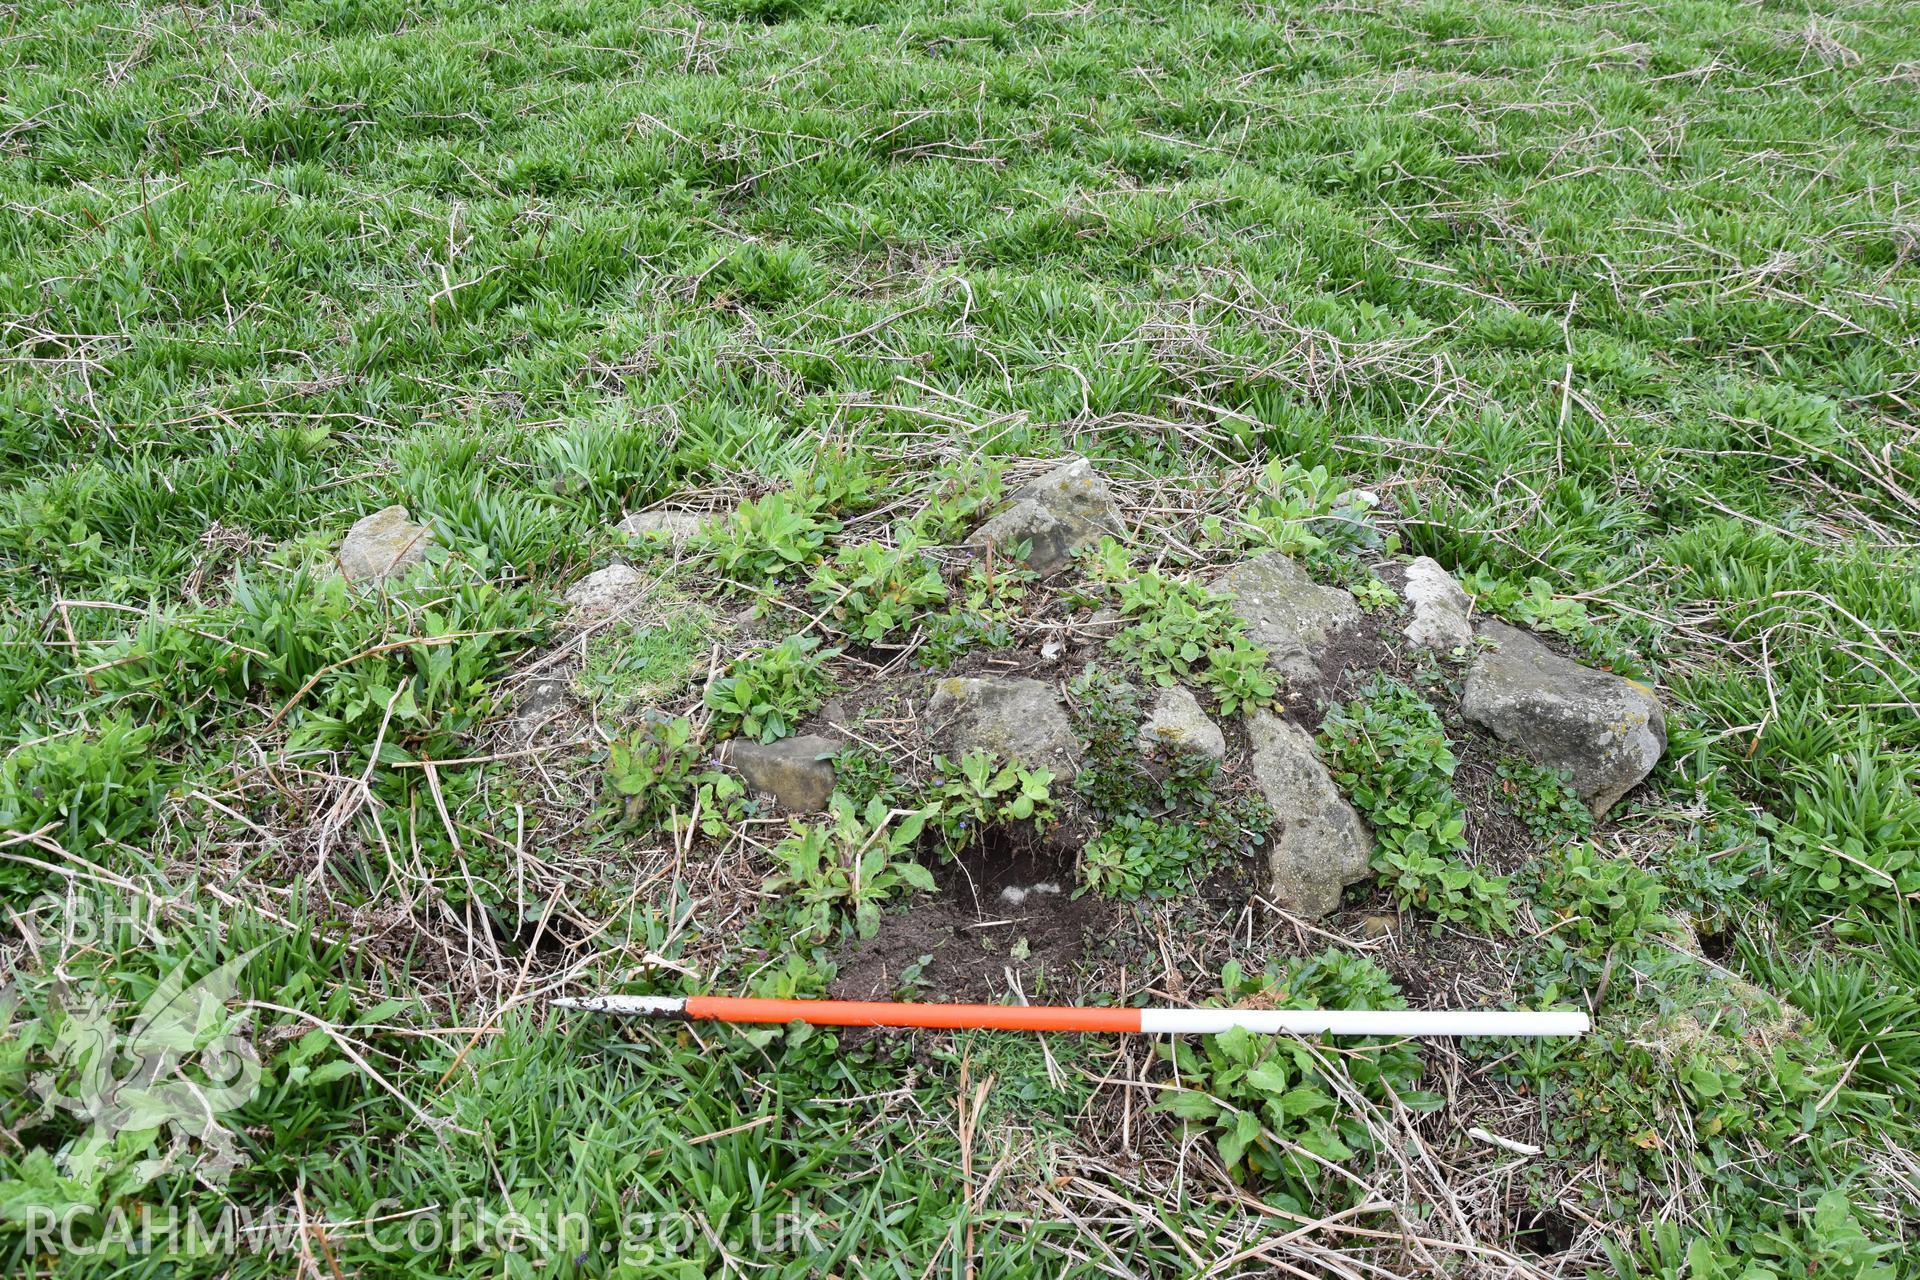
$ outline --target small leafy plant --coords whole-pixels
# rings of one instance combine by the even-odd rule
[[[1259,483],[1259,495],[1239,513],[1238,523],[1230,528],[1216,516],[1203,523],[1203,536],[1210,542],[1275,549],[1294,557],[1317,556],[1328,552],[1380,546],[1383,541],[1370,515],[1380,500],[1371,492],[1351,489],[1342,478],[1332,475],[1323,464],[1306,469],[1293,460],[1274,459],[1266,466]]]
[[[1055,775],[1048,769],[1003,762],[987,751],[972,751],[955,761],[943,756],[935,757],[933,781],[927,793],[934,827],[949,855],[972,842],[988,826],[1018,821],[1031,823],[1043,832],[1053,818],[1055,807],[1051,789]]]
[[[1588,843],[1569,845],[1544,859],[1536,901],[1553,915],[1552,945],[1567,948],[1592,965],[1618,947],[1641,947],[1658,934],[1669,931],[1673,924],[1661,911],[1664,889],[1658,879],[1626,859],[1605,857]]]
[[[861,810],[844,797],[833,797],[829,822],[799,825],[771,851],[778,872],[767,882],[767,889],[789,895],[796,904],[802,936],[816,942],[829,941],[841,920],[850,921],[856,936],[867,939],[878,931],[882,909],[890,900],[910,890],[933,891],[932,873],[912,859],[912,849],[929,816],[928,811],[891,809],[876,796]]]
[[[1213,868],[1215,851],[1197,829],[1187,823],[1127,815],[1100,831],[1085,847],[1081,860],[1082,884],[1075,897],[1089,891],[1124,899],[1163,895],[1189,886]]]
[[[1113,651],[1135,662],[1147,678],[1166,688],[1184,682],[1208,689],[1218,699],[1223,715],[1275,704],[1278,686],[1267,666],[1268,651],[1249,640],[1228,596],[1217,594],[1200,585],[1134,567],[1123,546],[1108,537],[1088,556],[1094,578],[1113,592],[1120,610],[1130,621],[1109,643]]]
[[[1111,670],[1092,665],[1073,680],[1074,720],[1083,742],[1082,760],[1073,785],[1107,829],[1123,829],[1128,819],[1152,818],[1182,827],[1181,840],[1197,840],[1207,869],[1264,842],[1277,817],[1260,796],[1223,778],[1221,763],[1203,752],[1165,743],[1143,753],[1137,736],[1145,708],[1141,690]],[[1133,840],[1114,835],[1115,847],[1096,850],[1095,857],[1126,865],[1123,847]],[[1110,885],[1127,883],[1097,866],[1102,883],[1089,886],[1110,893]]]
[[[1478,610],[1530,627],[1572,637],[1580,636],[1590,625],[1586,608],[1583,602],[1556,597],[1550,584],[1543,578],[1535,576],[1520,580],[1502,576],[1484,565],[1456,576],[1460,586],[1475,599]]]
[[[1467,861],[1466,811],[1451,785],[1457,762],[1448,745],[1439,716],[1412,687],[1386,676],[1376,678],[1357,699],[1329,714],[1322,726],[1320,742],[1333,776],[1376,830],[1375,872],[1401,908],[1430,911],[1439,922],[1460,921],[1485,931],[1511,932],[1515,907],[1504,877],[1487,875]]]
[[[650,720],[609,745],[606,778],[612,793],[623,798],[623,820],[642,829],[684,830],[698,811],[701,833],[714,838],[726,837],[732,822],[745,815],[744,787],[733,775],[704,766],[699,743],[687,718]]]
[[[1549,841],[1561,841],[1589,834],[1593,824],[1591,812],[1572,790],[1570,771],[1549,769],[1515,757],[1508,757],[1497,762],[1495,770],[1506,806],[1515,816],[1520,818],[1534,835]]]
[[[913,518],[910,527],[915,536],[929,542],[944,543],[955,541],[964,535],[981,515],[999,504],[1005,491],[1002,464],[990,460],[946,466],[941,469],[921,511]]]
[[[703,526],[699,542],[720,576],[753,587],[818,560],[827,537],[840,529],[838,522],[819,514],[811,502],[797,495],[776,492],[741,505],[730,519]]]
[[[874,542],[840,547],[835,559],[814,571],[809,590],[816,603],[825,607],[825,616],[849,637],[872,645],[908,630],[928,608],[945,603],[949,591],[937,568],[911,547],[890,548]]]
[[[1015,560],[989,557],[973,562],[952,589],[950,611],[929,618],[927,624],[927,643],[922,657],[934,667],[947,667],[973,647],[1006,648],[1016,643],[1011,624],[1018,616],[1030,585],[1038,576]]]
[[[1331,1177],[1315,1159],[1339,1164],[1353,1161],[1374,1148],[1368,1127],[1341,1096],[1349,1088],[1376,1105],[1391,1097],[1413,1110],[1433,1110],[1441,1100],[1417,1088],[1424,1066],[1418,1050],[1405,1041],[1348,1040],[1337,1053],[1297,1038],[1259,1035],[1235,1029],[1222,1035],[1175,1040],[1159,1049],[1176,1067],[1181,1088],[1166,1094],[1156,1106],[1213,1131],[1222,1163],[1239,1180],[1262,1185],[1283,1206],[1296,1213],[1330,1201],[1345,1202],[1353,1194],[1344,1180]],[[1330,950],[1279,971],[1250,977],[1234,962],[1223,968],[1221,1004],[1229,1007],[1391,1009],[1406,1007],[1393,983],[1371,960]]]
[[[818,638],[798,632],[762,652],[736,660],[726,676],[714,681],[705,694],[705,703],[713,713],[713,726],[719,737],[740,735],[766,743],[791,734],[799,720],[818,706],[835,685],[824,664],[840,653],[839,649],[820,650]]]
[[[889,759],[875,748],[856,742],[842,747],[833,757],[836,792],[850,801],[859,809],[878,797],[890,807],[899,807],[907,802],[911,789],[908,783],[897,775]]]

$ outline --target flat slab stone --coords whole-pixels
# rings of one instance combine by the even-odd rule
[[[1160,689],[1139,732],[1139,743],[1145,750],[1157,746],[1181,747],[1197,750],[1216,760],[1225,759],[1225,741],[1220,727],[1206,715],[1197,698],[1183,686]]]
[[[1590,668],[1556,654],[1528,633],[1495,621],[1480,622],[1476,634],[1498,646],[1477,656],[1464,681],[1462,715],[1543,766],[1570,771],[1574,791],[1599,818],[1648,775],[1664,751],[1667,742],[1662,705],[1651,689],[1638,682]]]
[[[703,517],[693,512],[658,510],[627,514],[616,527],[618,531],[631,537],[664,536],[674,545],[682,545],[699,533]]]
[[[729,746],[725,761],[753,791],[769,796],[780,809],[796,812],[817,812],[826,810],[836,781],[831,757],[845,745],[841,740],[816,734],[783,738],[767,744],[735,739]]]
[[[1358,631],[1363,615],[1351,592],[1317,584],[1291,558],[1280,552],[1268,552],[1236,565],[1219,580],[1217,589],[1234,596],[1233,610],[1243,622],[1250,638],[1270,651],[1270,664],[1291,685],[1320,681],[1326,675],[1332,647],[1341,636]]]
[[[1009,675],[978,678],[951,677],[938,681],[927,711],[934,723],[933,740],[951,757],[972,750],[985,750],[1022,764],[1047,766],[1061,783],[1071,779],[1077,770],[1081,748],[1058,690],[1037,680]]]
[[[617,616],[635,606],[652,594],[653,578],[627,564],[615,563],[587,575],[567,591],[565,596],[576,620],[594,620]]]
[[[1248,717],[1252,770],[1258,787],[1280,821],[1268,844],[1271,893],[1278,904],[1311,920],[1338,909],[1344,887],[1369,877],[1373,835],[1347,801],[1320,760],[1308,732],[1268,712],[1257,711]]]
[[[373,582],[400,575],[423,559],[434,537],[431,527],[411,522],[407,508],[396,504],[367,515],[351,526],[337,554],[337,562],[342,574],[351,581]]]
[[[1106,535],[1119,536],[1124,525],[1116,498],[1087,459],[1077,459],[1015,490],[1009,507],[983,524],[967,545],[978,547],[1008,547],[1023,541],[1032,543],[1026,566],[1042,575],[1051,574],[1070,566],[1075,553]]]

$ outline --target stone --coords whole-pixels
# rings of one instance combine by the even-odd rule
[[[650,576],[626,564],[614,563],[587,575],[567,591],[565,596],[576,620],[595,620],[613,617],[626,612],[651,595],[654,583]]]
[[[530,681],[515,696],[513,719],[524,738],[531,739],[554,722],[570,716],[577,707],[568,681],[561,677],[544,677]]]
[[[845,745],[840,740],[815,733],[763,743],[735,739],[731,744],[725,761],[752,790],[770,796],[779,808],[794,812],[818,812],[826,809],[835,784],[835,774],[830,758]]]
[[[1244,622],[1249,638],[1270,650],[1269,664],[1291,685],[1318,682],[1331,662],[1330,649],[1340,637],[1357,632],[1363,619],[1359,605],[1349,591],[1315,584],[1300,566],[1282,552],[1269,552],[1235,565],[1218,583],[1218,589],[1234,596],[1233,612]]]
[[[408,569],[424,560],[427,547],[433,542],[433,532],[428,526],[412,523],[407,507],[392,505],[363,517],[351,527],[337,554],[337,562],[342,574],[351,581],[377,582],[386,578],[403,575]]]
[[[1206,715],[1196,697],[1184,687],[1174,686],[1159,691],[1140,730],[1139,741],[1143,750],[1162,745],[1195,749],[1217,760],[1224,760],[1225,743],[1221,728]]]
[[[1543,766],[1570,771],[1573,788],[1598,819],[1650,773],[1667,746],[1663,708],[1653,691],[1639,682],[1589,668],[1556,654],[1528,633],[1497,622],[1482,622],[1476,630],[1480,638],[1498,645],[1475,658],[1465,681],[1461,707],[1464,717]]]
[[[1471,598],[1437,562],[1427,557],[1419,557],[1407,566],[1403,593],[1411,609],[1411,618],[1403,632],[1414,648],[1446,653],[1472,644]]]
[[[1269,712],[1257,711],[1247,718],[1254,780],[1280,822],[1269,838],[1270,890],[1280,905],[1311,920],[1338,909],[1344,887],[1369,877],[1373,839],[1370,831],[1342,794],[1317,755],[1310,734]]]
[[[934,725],[933,738],[945,753],[956,758],[966,751],[985,750],[1029,766],[1040,765],[1052,770],[1060,784],[1072,778],[1079,762],[1080,745],[1058,691],[1039,681],[1022,677],[994,676],[977,678],[949,677],[937,682],[928,710]]]
[[[1072,623],[1072,636],[1075,650],[1082,654],[1099,654],[1111,639],[1119,634],[1125,627],[1124,617],[1118,609],[1107,607],[1099,610],[1085,620]]]
[[[1387,940],[1394,936],[1396,929],[1396,919],[1391,916],[1372,914],[1363,917],[1359,923],[1362,941],[1373,942]]]
[[[1014,491],[1008,508],[984,523],[968,544],[977,547],[1011,546],[1025,540],[1032,544],[1026,567],[1046,576],[1070,566],[1075,553],[1106,535],[1119,536],[1124,525],[1118,503],[1088,459],[1076,459]]]
[[[655,510],[628,514],[617,526],[618,531],[631,537],[665,536],[673,546],[683,545],[699,533],[703,517],[693,512]]]

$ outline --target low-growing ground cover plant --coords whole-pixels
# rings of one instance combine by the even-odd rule
[[[1236,1031],[1190,1043],[1178,1038],[1160,1050],[1176,1070],[1181,1086],[1157,1104],[1176,1116],[1218,1130],[1220,1159],[1242,1180],[1267,1188],[1279,1205],[1297,1213],[1312,1205],[1351,1200],[1354,1188],[1326,1189],[1327,1167],[1353,1161],[1377,1149],[1365,1108],[1397,1105],[1418,1110],[1436,1109],[1440,1098],[1419,1088],[1424,1065],[1416,1048],[1404,1042],[1360,1041],[1342,1045],[1339,1052],[1300,1038],[1260,1036]],[[1235,964],[1222,973],[1223,1002],[1262,1008],[1392,1009],[1405,1006],[1392,982],[1370,960],[1328,951],[1279,971],[1248,975]]]
[[[641,829],[664,827],[675,831],[698,819],[709,835],[726,830],[728,822],[741,814],[744,791],[737,778],[710,765],[690,721],[683,718],[647,719],[625,737],[608,744],[606,783],[619,800],[623,819]]]
[[[726,675],[715,680],[705,690],[704,701],[713,714],[712,727],[719,736],[739,735],[765,743],[790,735],[803,716],[817,708],[834,687],[826,665],[839,651],[821,648],[817,637],[796,633],[765,649],[737,660]]]
[[[819,515],[814,503],[805,497],[779,491],[741,505],[727,521],[703,525],[699,540],[721,576],[749,586],[807,567],[820,558],[827,536],[838,528],[837,522]]]
[[[948,600],[948,588],[937,567],[927,561],[911,547],[890,548],[873,542],[843,546],[832,560],[814,571],[809,590],[835,626],[854,639],[867,643],[877,643],[904,632],[926,612]]]
[[[1043,834],[1056,813],[1052,793],[1053,773],[1044,767],[1027,767],[982,751],[971,751],[956,761],[943,756],[934,757],[932,781],[924,796],[932,811],[932,824],[950,853],[980,838],[988,826],[1028,823],[1036,834]]]
[[[859,811],[848,801],[836,799],[827,822],[800,825],[771,851],[777,874],[767,883],[770,890],[791,892],[806,935],[817,941],[827,941],[837,924],[847,920],[856,936],[870,937],[878,930],[881,910],[893,897],[915,889],[930,892],[935,886],[930,872],[912,859],[912,848],[929,816],[926,810],[907,811],[889,810],[877,797]]]
[[[1183,681],[1208,689],[1218,700],[1223,714],[1275,705],[1278,684],[1267,664],[1267,652],[1246,636],[1244,625],[1231,609],[1230,598],[1152,569],[1136,569],[1122,545],[1105,538],[1089,556],[1097,579],[1112,589],[1119,611],[1130,620],[1109,643],[1114,653],[1133,662],[1147,679],[1166,687]]]
[[[1377,843],[1373,861],[1381,883],[1403,907],[1432,914],[1438,922],[1460,921],[1482,930],[1510,932],[1515,908],[1504,877],[1485,873],[1466,859],[1466,812],[1451,784],[1457,761],[1449,746],[1440,717],[1412,686],[1383,676],[1355,700],[1327,715],[1319,739],[1334,777],[1372,826]]]

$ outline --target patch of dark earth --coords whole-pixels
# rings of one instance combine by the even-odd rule
[[[1515,994],[1515,981],[1508,955],[1509,947],[1501,941],[1443,926],[1436,935],[1431,921],[1401,916],[1386,943],[1367,953],[1397,984],[1410,1007],[1418,1009],[1467,1009],[1508,1005]],[[1345,909],[1323,923],[1334,925],[1328,932],[1340,932],[1342,924],[1356,923],[1369,912]]]
[[[1077,884],[1074,846],[1035,838],[1023,831],[994,830],[976,847],[935,869],[936,893],[884,918],[875,937],[846,945],[835,957],[836,973],[829,993],[841,999],[880,1000],[903,998],[949,1002],[1000,1003],[1010,998],[1039,1003],[1071,1000],[1090,987],[1102,947],[1121,912],[1118,904],[1095,895],[1072,896]]]

